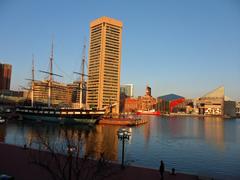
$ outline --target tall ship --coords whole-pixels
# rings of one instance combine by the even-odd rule
[[[88,90],[86,88],[86,83],[84,79],[85,73],[84,75],[85,51],[86,46],[84,45],[83,55],[82,62],[82,72],[77,74],[81,75],[81,81],[79,84],[79,106],[74,108],[70,107],[53,107],[51,104],[52,97],[51,99],[53,84],[54,86],[53,80],[53,76],[62,76],[52,73],[53,59],[53,42],[52,47],[50,59],[50,68],[49,72],[45,71],[40,71],[47,74],[48,74],[48,79],[46,83],[48,90],[48,105],[47,107],[35,105],[34,100],[34,59],[33,60],[32,70],[31,89],[30,88],[31,94],[31,106],[20,106],[16,107],[16,113],[20,115],[20,119],[25,120],[49,122],[53,122],[63,124],[71,124],[75,123],[88,124],[94,124],[98,122],[105,113],[105,109],[100,110],[98,109],[87,109],[83,102],[83,92]]]

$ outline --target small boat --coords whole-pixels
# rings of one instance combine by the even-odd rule
[[[137,111],[137,113],[135,114],[140,115],[154,115],[159,116],[160,115],[160,111],[156,111],[155,109],[150,109],[152,110],[141,110]]]
[[[107,125],[113,125],[130,126],[135,126],[147,123],[149,121],[145,119],[135,118],[126,117],[126,118],[121,117],[117,118],[113,117],[113,118],[108,117],[104,117],[100,120],[99,120],[98,124]]]

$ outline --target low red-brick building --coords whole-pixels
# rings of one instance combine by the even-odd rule
[[[120,101],[122,102],[122,112],[129,113],[137,112],[138,110],[142,110],[144,111],[154,109],[156,108],[156,102],[157,102],[155,98],[151,96],[151,89],[148,85],[146,88],[145,95],[143,96],[139,96],[138,98],[122,97],[120,97],[125,99]]]
[[[124,112],[128,112],[128,113],[132,112],[136,112],[138,107],[138,99],[134,98],[125,98],[124,105],[123,113]]]

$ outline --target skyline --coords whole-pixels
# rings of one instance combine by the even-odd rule
[[[36,70],[47,70],[51,48],[51,40],[54,35],[54,61],[61,70],[54,66],[54,71],[65,76],[59,81],[68,82],[75,80],[77,76],[71,73],[80,69],[84,40],[85,38],[89,47],[90,22],[98,17],[106,16],[117,19],[123,22],[121,76],[121,84],[134,84],[135,96],[143,95],[147,84],[151,87],[153,96],[158,96],[173,93],[192,98],[201,96],[221,85],[225,85],[226,95],[235,100],[240,100],[240,87],[239,83],[240,71],[240,2],[236,1],[191,1],[150,1],[130,2],[126,1],[114,2],[107,0],[99,2],[91,1],[95,3],[73,1],[70,5],[67,1],[49,1],[34,2],[26,0],[22,2],[1,0],[0,5],[0,62],[12,64],[12,76],[11,89],[18,89],[20,85],[27,85],[25,79],[31,77],[31,68],[32,54],[36,57],[35,66]],[[36,71],[36,79],[42,79],[43,75]],[[62,69],[69,75],[63,74]]]

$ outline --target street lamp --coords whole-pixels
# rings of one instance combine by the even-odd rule
[[[117,136],[118,134],[118,139],[122,140],[122,159],[121,168],[124,169],[124,151],[125,143],[125,139],[128,140],[129,140],[129,139],[131,135],[131,131],[130,133],[129,129],[120,128],[118,131],[118,132]]]
[[[76,148],[74,146],[68,145],[67,149],[68,153],[69,161],[69,174],[67,175],[69,175],[68,179],[71,180],[72,168],[72,162],[73,154],[76,150]]]

